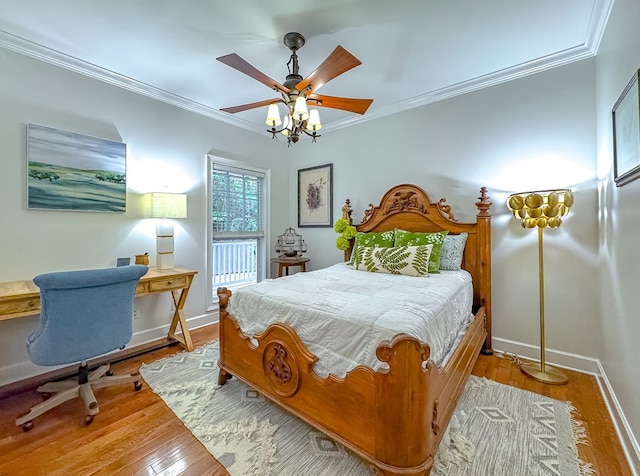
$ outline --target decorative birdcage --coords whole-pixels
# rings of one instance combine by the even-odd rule
[[[293,228],[288,227],[282,235],[278,235],[277,241],[275,246],[275,250],[281,258],[283,256],[292,258],[302,256],[302,253],[307,252],[307,246],[301,235],[297,234]]]

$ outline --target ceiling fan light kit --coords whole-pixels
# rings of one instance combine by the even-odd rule
[[[320,135],[316,133],[322,128],[318,109],[308,109],[308,102],[320,107],[327,107],[360,114],[364,114],[373,101],[372,99],[344,98],[314,94],[320,87],[341,74],[361,64],[361,62],[342,47],[338,45],[325,61],[308,76],[304,79],[299,73],[299,69],[297,52],[305,43],[305,39],[300,33],[292,32],[283,36],[283,42],[292,53],[287,65],[289,72],[283,84],[278,83],[255,68],[235,53],[216,58],[217,60],[255,79],[281,94],[281,98],[270,99],[249,104],[221,109],[226,112],[235,113],[259,107],[269,106],[265,123],[271,128],[267,130],[275,140],[279,132],[287,138],[288,146],[297,143],[302,133],[310,136],[314,143]],[[287,107],[286,113],[281,120],[278,103],[284,103]]]

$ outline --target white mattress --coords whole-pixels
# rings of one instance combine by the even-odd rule
[[[320,358],[313,369],[324,378],[330,373],[343,377],[348,371],[361,364],[376,369],[386,366],[376,358],[375,351],[379,343],[400,333],[406,333],[431,346],[431,360],[441,365],[460,333],[464,331],[473,318],[472,311],[473,293],[471,275],[465,271],[445,271],[425,277],[415,277],[358,271],[344,262],[324,269],[268,280],[238,289],[231,297],[228,311],[237,321],[245,335],[252,336],[263,331],[272,323],[285,322],[292,326],[311,352]]]

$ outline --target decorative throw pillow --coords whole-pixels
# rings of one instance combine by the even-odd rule
[[[361,247],[384,247],[386,248],[394,246],[394,231],[385,231],[387,232],[364,233],[359,231],[356,235],[351,257],[350,264],[355,267],[357,264],[359,259],[357,251]]]
[[[429,273],[439,273],[442,247],[445,237],[448,233],[448,231],[429,233],[410,232],[395,228],[394,237],[395,235],[394,244],[395,247],[402,246],[413,246],[431,244],[433,245],[430,257],[429,266]]]
[[[461,267],[465,245],[468,235],[466,232],[455,235],[449,235],[445,236],[441,254],[440,270],[459,270]]]
[[[358,251],[360,258],[354,267],[358,270],[391,274],[399,274],[411,276],[428,276],[429,260],[433,245],[429,244],[427,245],[392,247],[360,247]]]

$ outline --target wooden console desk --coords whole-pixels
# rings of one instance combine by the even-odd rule
[[[176,268],[160,270],[155,268],[149,268],[148,272],[140,279],[136,291],[136,296],[142,296],[155,293],[171,292],[175,306],[175,310],[168,334],[168,338],[178,341],[188,351],[192,351],[194,347],[186,322],[183,309],[193,278],[197,271],[180,268]],[[23,281],[0,282],[0,320],[10,319],[39,314],[40,310],[40,298],[39,289],[33,281]],[[176,333],[179,323],[182,334]]]

